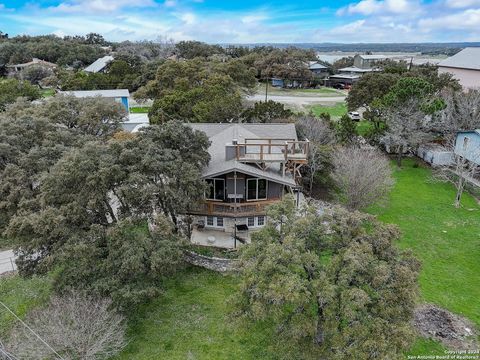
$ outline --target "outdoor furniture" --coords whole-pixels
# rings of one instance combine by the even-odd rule
[[[210,244],[211,244],[215,243],[216,238],[213,236],[208,236],[207,239],[207,243]]]

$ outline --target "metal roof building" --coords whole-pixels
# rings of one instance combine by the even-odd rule
[[[113,61],[115,57],[111,56],[108,55],[98,59],[93,63],[84,69],[85,73],[86,72],[96,73],[104,71],[109,62]]]

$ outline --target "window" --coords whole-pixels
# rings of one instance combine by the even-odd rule
[[[207,227],[216,228],[223,228],[224,226],[224,218],[222,217],[206,216],[206,225]]]
[[[265,216],[261,216],[257,217],[257,226],[264,226],[265,224]]]
[[[247,219],[247,223],[248,227],[254,227],[255,225],[255,218],[253,217],[248,217]]]
[[[261,179],[255,178],[253,179],[247,179],[247,200],[259,200],[266,199],[267,197],[267,180],[265,179]]]
[[[225,198],[225,184],[224,179],[206,179],[206,181],[208,185],[208,189],[206,193],[206,197],[207,199],[216,200],[224,200]]]

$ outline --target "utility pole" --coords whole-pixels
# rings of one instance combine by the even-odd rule
[[[267,76],[266,81],[265,96],[265,102],[267,102],[268,96],[268,87],[269,79]]]

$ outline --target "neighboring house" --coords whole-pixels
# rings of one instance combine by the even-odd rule
[[[469,48],[466,48],[453,56],[441,61],[438,65],[438,69],[439,73],[449,73],[453,75],[464,88],[480,88],[480,47],[473,47]]]
[[[272,86],[275,87],[284,87],[284,80],[279,78],[272,78],[271,80],[272,82]]]
[[[317,61],[309,61],[309,62],[308,66],[310,71],[312,72],[314,76],[324,76],[328,75],[328,68]]]
[[[123,104],[128,113],[129,111],[129,99],[130,95],[128,89],[116,89],[112,90],[98,90],[76,91],[65,91],[61,93],[68,95],[72,95],[79,98],[94,97],[99,96],[105,98],[109,98],[119,103]]]
[[[480,129],[475,130],[458,132],[456,137],[455,146],[455,154],[459,155],[471,162],[480,165]]]
[[[93,73],[105,72],[107,66],[110,62],[114,60],[113,56],[108,55],[98,59],[93,63],[85,68],[83,71]]]
[[[15,75],[24,69],[29,67],[32,66],[42,66],[54,69],[58,66],[57,65],[53,63],[36,58],[33,58],[32,61],[25,63],[21,64],[7,65],[6,67],[8,75],[9,76],[13,76]]]
[[[354,62],[353,67],[360,69],[373,69],[375,68],[377,63],[379,62],[387,59],[387,56],[378,54],[376,55],[366,55],[358,54],[354,56]]]
[[[266,207],[280,201],[286,193],[292,193],[298,201],[300,197],[299,188],[300,168],[307,163],[308,141],[298,141],[294,124],[189,124],[193,129],[205,132],[211,143],[208,150],[211,157],[209,164],[202,172],[202,177],[210,187],[205,194],[205,200],[193,206],[189,213],[194,218],[191,242],[198,244],[229,248],[235,247],[242,243],[250,242],[251,233],[266,225]]]
[[[352,85],[359,80],[361,76],[360,75],[345,73],[346,74],[341,74],[331,75],[329,78],[329,82],[330,86],[334,86],[336,84]]]

